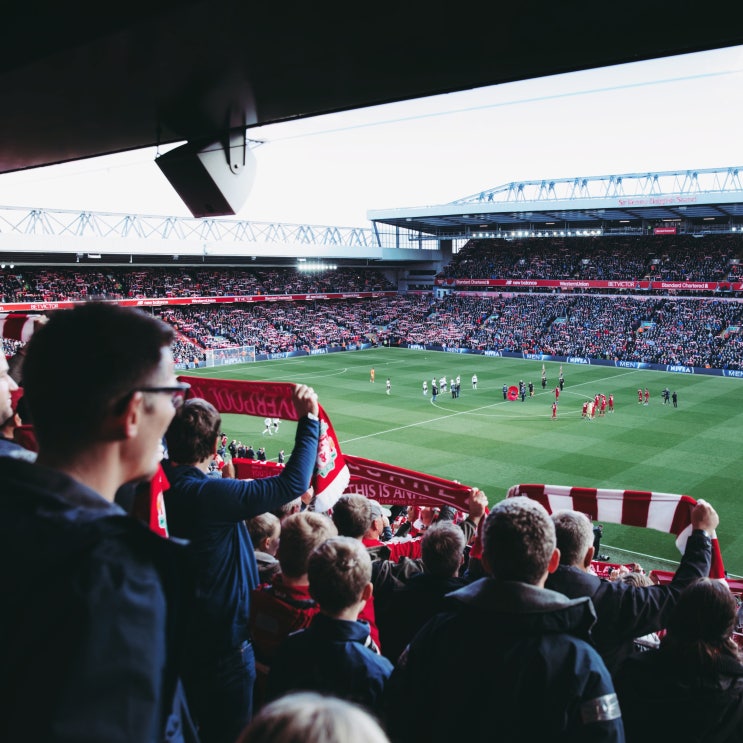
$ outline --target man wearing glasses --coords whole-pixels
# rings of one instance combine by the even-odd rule
[[[170,346],[174,335],[168,325],[138,310],[93,303],[56,313],[28,344],[22,379],[39,447],[37,464],[0,458],[0,581],[4,588],[0,621],[0,740],[162,740],[166,728],[191,729],[187,711],[177,705],[179,684],[176,664],[175,623],[184,615],[176,603],[184,548],[152,533],[113,502],[117,490],[125,483],[147,480],[155,473],[162,455],[161,440],[188,388],[176,382]]]
[[[163,467],[171,486],[165,495],[170,535],[189,540],[188,553],[196,578],[196,592],[188,613],[190,619],[187,668],[183,676],[187,694],[203,743],[233,743],[251,718],[253,687],[256,675],[254,653],[249,634],[249,595],[259,584],[257,563],[245,520],[280,507],[300,497],[308,490],[317,455],[320,424],[317,396],[311,388],[297,384],[292,394],[298,421],[294,447],[288,463],[279,476],[255,480],[213,479],[207,476],[209,464],[215,453],[222,425],[220,413],[208,402],[199,398],[189,399],[177,412],[166,434],[169,459]]]

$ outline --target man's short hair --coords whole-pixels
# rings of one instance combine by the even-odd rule
[[[300,496],[277,508],[274,512],[282,521],[287,517],[300,511],[302,506],[302,500]]]
[[[450,578],[456,575],[461,565],[466,542],[463,530],[450,521],[435,522],[424,534],[421,545],[422,558],[426,572],[434,576],[444,578]]]
[[[337,614],[359,602],[364,588],[370,582],[372,571],[371,559],[366,549],[358,539],[340,536],[328,539],[316,548],[310,556],[308,566],[309,588],[310,594],[319,604],[322,611],[331,614]]]
[[[372,509],[371,504],[365,496],[358,494],[348,494],[340,497],[333,507],[332,517],[340,535],[355,538],[364,537],[372,522]]]
[[[215,407],[210,403],[200,398],[193,398],[186,401],[177,411],[165,435],[169,459],[177,463],[190,465],[203,461],[215,452],[215,445],[221,426],[221,416]]]
[[[282,523],[282,532],[277,555],[281,568],[282,573],[291,578],[299,578],[307,573],[309,557],[313,550],[328,539],[337,535],[337,530],[331,519],[325,515],[308,511],[289,515]]]
[[[262,541],[268,538],[272,538],[281,528],[281,520],[271,512],[267,512],[251,518],[246,522],[252,543],[254,549],[258,549]]]
[[[588,551],[594,544],[595,537],[592,523],[585,514],[567,509],[557,511],[552,514],[552,520],[555,526],[557,545],[560,550],[560,563],[564,565],[581,566]]]
[[[546,573],[556,544],[555,527],[545,508],[535,500],[523,496],[505,499],[494,506],[486,519],[483,529],[483,553],[492,575],[499,580],[518,581],[535,585],[539,583]]]
[[[138,386],[146,386],[162,361],[162,348],[171,346],[174,336],[172,328],[160,320],[138,309],[121,307],[113,304],[87,303],[70,310],[56,311],[45,325],[36,331],[29,342],[23,370],[23,383],[37,439],[42,449],[52,449],[63,454],[74,454],[99,438],[101,426],[106,416],[115,411]]]

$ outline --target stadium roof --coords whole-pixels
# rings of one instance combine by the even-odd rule
[[[0,117],[0,173],[160,144],[222,138],[225,132],[276,121],[584,69],[737,45],[743,42],[741,11],[726,3],[723,14],[689,1],[673,6],[655,3],[608,12],[585,0],[564,4],[538,0],[527,7],[517,3],[433,4],[429,2],[379,3],[351,13],[347,4],[244,2],[236,0],[131,0],[105,12],[92,12],[88,3],[42,1],[9,5],[3,17],[3,43],[0,49],[0,87],[3,92],[3,111]]]
[[[516,232],[599,229],[614,232],[637,232],[669,223],[676,225],[679,231],[696,233],[737,231],[743,228],[743,167],[581,177],[511,183],[466,197],[444,205],[369,211],[368,216],[376,225],[386,225],[441,238],[507,237]]]

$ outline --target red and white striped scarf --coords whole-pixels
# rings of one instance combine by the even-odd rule
[[[594,521],[643,527],[675,535],[677,548],[683,553],[689,536],[692,530],[691,513],[697,501],[687,495],[644,491],[603,489],[537,484],[520,484],[509,488],[508,497],[527,496],[541,503],[549,513],[563,509],[575,510],[587,514]],[[712,560],[710,578],[725,578],[725,573],[717,536],[712,534]]]
[[[23,342],[28,342],[33,334],[35,320],[40,316],[14,313],[0,313],[0,337]]]

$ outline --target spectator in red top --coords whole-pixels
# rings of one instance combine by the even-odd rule
[[[309,593],[308,560],[313,550],[327,539],[337,535],[337,530],[331,519],[324,515],[309,511],[305,511],[287,516],[282,523],[277,555],[282,572],[274,577],[271,585],[260,585],[251,595],[250,626],[257,660],[263,663],[270,664],[278,647],[288,634],[308,626],[312,618],[320,609]]]

